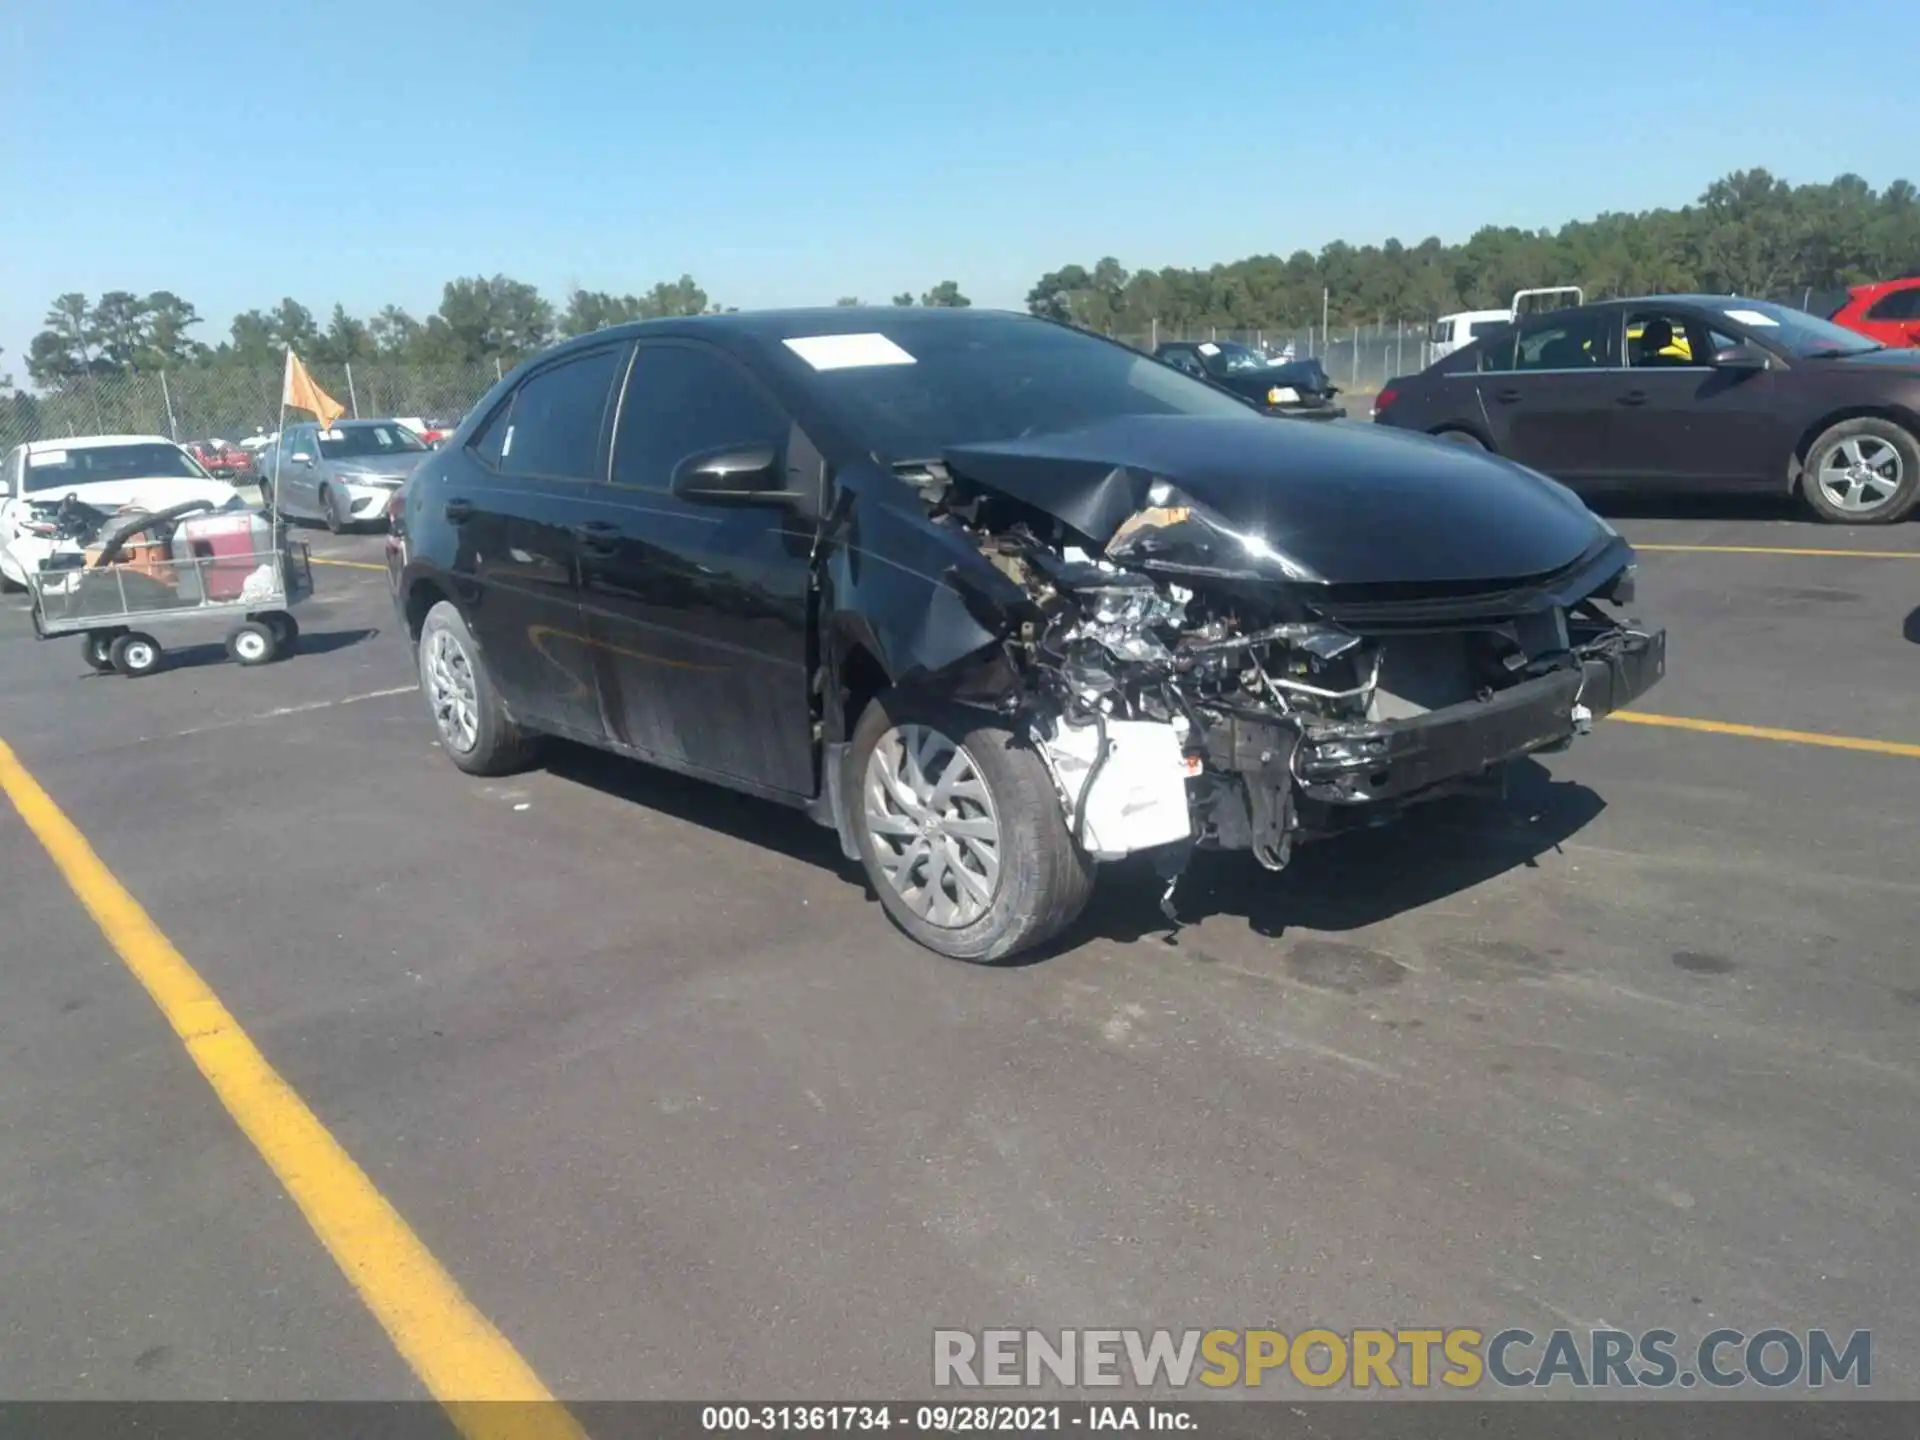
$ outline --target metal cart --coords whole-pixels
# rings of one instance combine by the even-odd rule
[[[300,634],[291,609],[313,593],[312,568],[307,545],[286,539],[285,528],[270,510],[266,526],[252,526],[248,543],[201,548],[155,537],[183,517],[170,510],[137,517],[102,532],[99,552],[59,554],[37,573],[29,573],[34,631],[39,639],[81,634],[87,664],[95,670],[138,678],[162,667],[166,654],[151,628],[210,622],[225,624],[228,657],[245,666],[263,665],[286,655]]]

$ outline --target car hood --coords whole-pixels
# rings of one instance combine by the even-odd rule
[[[88,505],[106,512],[129,505],[147,510],[157,510],[195,500],[204,500],[221,507],[237,497],[231,482],[213,478],[202,479],[173,476],[162,476],[85,483],[31,490],[23,497],[26,502],[54,506],[69,495]]]
[[[1920,348],[1889,348],[1844,356],[1825,361],[1810,361],[1809,364],[1829,364],[1878,370],[1887,369],[1920,372]]]
[[[944,454],[949,471],[964,481],[1043,511],[1112,557],[1204,572],[1333,585],[1468,585],[1534,579],[1563,570],[1612,537],[1606,527],[1566,488],[1506,460],[1408,433],[1357,425],[1296,426],[1249,417],[1125,417],[1066,432],[951,448]]]
[[[406,479],[429,452],[424,452],[408,461],[343,459],[328,462],[327,467],[329,473],[346,483],[397,485]]]

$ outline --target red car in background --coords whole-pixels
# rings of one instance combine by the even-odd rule
[[[1832,322],[1874,339],[1891,348],[1920,348],[1920,274],[1898,279],[1850,287],[1844,302],[1828,316]]]
[[[254,472],[254,457],[249,451],[224,441],[205,440],[183,442],[183,446],[213,477],[234,480],[249,478]]]

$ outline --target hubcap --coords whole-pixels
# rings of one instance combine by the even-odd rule
[[[1904,477],[1904,464],[1899,451],[1888,441],[1872,436],[1862,436],[1843,441],[1826,452],[1818,469],[1818,482],[1827,499],[1839,510],[1860,513],[1876,510],[1891,501],[1900,488]]]
[[[144,644],[137,643],[126,647],[125,654],[127,664],[133,669],[143,669],[152,663],[153,655],[151,648]]]
[[[465,649],[453,634],[445,630],[435,630],[427,642],[423,659],[423,674],[436,725],[445,744],[462,754],[471,753],[478,740],[477,690],[472,663]]]
[[[250,659],[258,658],[265,653],[266,643],[264,638],[250,632],[241,636],[237,644],[237,649],[243,657]]]
[[[961,928],[984,916],[996,893],[1000,870],[1001,834],[992,797],[969,752],[938,731],[918,724],[890,728],[870,755],[863,784],[863,814],[882,874],[914,914],[941,928]]]

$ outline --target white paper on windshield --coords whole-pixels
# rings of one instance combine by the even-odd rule
[[[1211,356],[1217,355],[1221,352],[1218,345],[1211,342],[1203,342],[1196,347],[1199,352],[1204,355]]]
[[[69,458],[69,452],[62,450],[44,450],[28,452],[28,466],[57,465],[67,464]]]
[[[323,440],[334,441],[340,440],[344,438],[343,432],[337,429],[328,429],[320,432],[319,438]]]
[[[1778,321],[1761,312],[1744,309],[1731,309],[1724,312],[1728,317],[1745,324],[1762,327],[1777,327]]]
[[[879,366],[917,364],[915,357],[884,335],[877,333],[854,333],[788,338],[782,343],[816,371]]]

